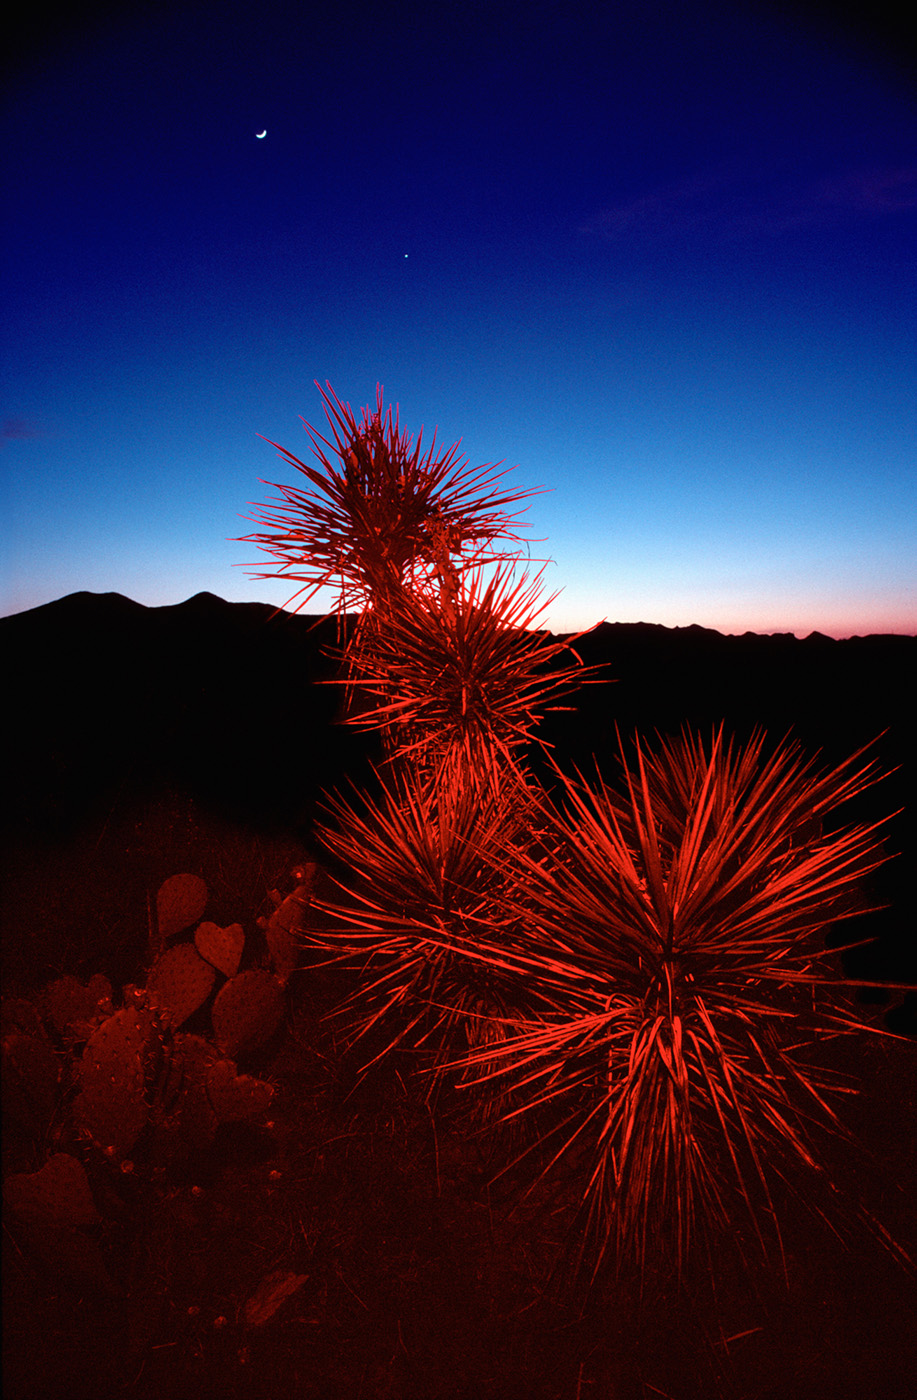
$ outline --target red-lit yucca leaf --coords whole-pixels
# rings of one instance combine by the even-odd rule
[[[381,625],[365,636],[347,682],[380,702],[373,708],[369,702],[352,719],[356,724],[383,729],[391,749],[437,776],[436,781],[461,786],[461,777],[448,778],[444,775],[464,769],[476,774],[491,773],[499,783],[503,769],[514,764],[518,749],[532,740],[540,709],[585,680],[592,680],[594,668],[583,668],[569,641],[558,642],[534,627],[554,598],[539,602],[542,573],[516,575],[511,564],[489,569],[478,566],[437,585],[402,593],[385,608]],[[563,669],[548,669],[562,656],[573,664]]]
[[[336,862],[348,872],[338,882],[341,898],[319,905],[332,927],[304,934],[310,945],[361,967],[361,982],[335,1014],[347,1022],[352,1045],[376,1026],[391,1038],[369,1064],[403,1044],[433,1051],[434,1068],[458,1048],[492,1039],[504,1019],[514,1016],[516,999],[530,1011],[535,1004],[516,977],[483,960],[466,961],[461,954],[466,941],[485,932],[491,942],[510,937],[505,858],[507,843],[524,843],[526,824],[533,818],[530,794],[511,774],[500,792],[468,771],[453,770],[448,781],[433,787],[409,767],[396,775],[389,772],[378,801],[363,797],[359,809],[338,797],[327,800],[330,819],[317,833]]]
[[[319,387],[331,432],[330,441],[304,422],[318,466],[310,466],[273,442],[281,456],[305,478],[305,488],[266,482],[281,494],[251,518],[268,530],[244,537],[274,557],[276,567],[252,574],[257,578],[283,578],[302,585],[295,595],[301,609],[322,586],[336,589],[339,614],[382,605],[393,590],[397,593],[451,563],[452,568],[507,557],[501,542],[517,541],[521,515],[511,507],[537,494],[539,490],[504,490],[499,484],[508,473],[490,465],[472,468],[459,455],[459,443],[438,455],[435,440],[424,454],[420,440],[400,431],[397,410],[384,411],[381,385],[377,390],[376,412],[363,408],[360,422],[350,407]]]
[[[526,928],[526,942],[466,938],[463,955],[516,971],[551,1009],[509,1029],[499,1045],[461,1057],[462,1066],[480,1065],[482,1090],[506,1071],[514,1078],[518,1116],[550,1104],[559,1114],[550,1134],[556,1148],[548,1166],[575,1152],[584,1159],[583,1204],[598,1246],[596,1267],[606,1253],[644,1265],[648,1249],[667,1241],[681,1266],[696,1231],[726,1225],[734,1200],[744,1201],[762,1246],[767,1248],[762,1219],[774,1216],[770,1187],[800,1163],[824,1178],[812,1126],[843,1131],[831,1100],[845,1085],[816,1061],[820,1041],[867,1028],[843,1007],[822,935],[826,926],[857,911],[848,895],[882,860],[877,826],[822,833],[825,814],[877,780],[875,765],[856,755],[833,772],[820,773],[788,743],[765,758],[762,735],[740,749],[717,733],[708,745],[690,733],[647,756],[637,744],[636,771],[624,767],[624,795],[564,778],[557,804],[542,803],[547,856],[513,852],[513,883],[500,918],[509,928]]]

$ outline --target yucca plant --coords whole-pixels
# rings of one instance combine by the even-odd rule
[[[399,426],[397,410],[384,409],[382,386],[378,387],[375,413],[364,407],[359,421],[351,407],[317,384],[324,403],[331,436],[330,440],[305,423],[317,465],[309,465],[273,442],[281,456],[305,481],[305,487],[268,483],[281,494],[251,518],[268,529],[243,537],[273,557],[274,567],[253,573],[255,578],[283,578],[301,585],[291,600],[301,609],[324,586],[336,590],[336,612],[383,609],[390,596],[419,585],[446,568],[460,572],[478,563],[498,561],[516,552],[522,520],[516,505],[540,493],[537,489],[507,490],[500,485],[509,470],[498,470],[499,464],[472,468],[459,455],[460,443],[437,453],[435,438],[427,451]]]
[[[491,467],[471,469],[458,460],[458,445],[439,455],[405,435],[378,390],[376,413],[363,409],[361,421],[328,390],[323,396],[332,440],[308,428],[318,467],[307,466],[284,449],[277,449],[306,479],[307,489],[281,486],[280,510],[264,510],[257,518],[271,530],[248,538],[272,555],[279,566],[264,575],[300,581],[300,607],[323,585],[336,588],[336,611],[362,608],[344,657],[342,678],[349,696],[348,719],[382,731],[388,763],[378,806],[368,801],[360,812],[342,799],[332,800],[324,836],[330,855],[350,870],[347,899],[335,911],[345,926],[328,945],[333,954],[354,958],[363,949],[371,972],[345,1007],[356,1040],[378,1021],[403,1023],[388,1047],[426,1026],[418,1042],[442,1041],[442,1056],[455,1048],[450,1032],[460,1020],[472,1040],[493,1035],[493,1016],[505,1009],[478,963],[460,964],[464,921],[493,924],[494,907],[487,871],[491,850],[521,828],[529,808],[525,759],[542,707],[570,687],[570,673],[557,667],[561,653],[578,666],[577,654],[535,626],[554,598],[540,602],[543,572],[517,571],[519,513],[511,509],[537,492],[503,490],[503,473]],[[452,940],[449,952],[436,951],[427,934]]]
[[[464,790],[463,773],[486,775],[493,786],[503,785],[532,742],[542,711],[579,682],[593,679],[594,668],[583,668],[569,641],[557,642],[535,626],[554,598],[540,601],[542,570],[533,577],[506,564],[489,570],[480,564],[428,587],[402,591],[385,609],[383,625],[366,638],[355,657],[349,682],[359,687],[368,700],[354,719],[359,724],[384,730],[390,751],[427,772],[436,788]],[[559,658],[570,664],[557,668]]]
[[[743,1205],[764,1249],[780,1238],[775,1189],[801,1167],[823,1179],[818,1133],[843,1131],[836,1097],[846,1086],[818,1062],[825,1041],[867,1029],[845,1005],[842,981],[824,944],[824,929],[865,907],[852,896],[883,858],[880,825],[833,829],[825,819],[877,780],[876,765],[859,755],[825,773],[787,741],[768,752],[763,734],[740,746],[717,731],[708,742],[688,732],[624,763],[620,789],[556,773],[554,798],[539,788],[525,762],[541,710],[571,679],[556,669],[562,647],[537,630],[542,574],[518,576],[518,503],[536,493],[504,490],[501,473],[415,446],[381,400],[359,420],[329,389],[324,398],[332,439],[310,430],[317,468],[277,449],[306,479],[306,488],[282,487],[278,507],[257,517],[268,531],[247,537],[274,557],[276,568],[260,575],[300,582],[300,607],[324,585],[336,588],[336,610],[362,609],[346,655],[345,684],[362,699],[350,719],[383,730],[388,758],[377,799],[330,799],[322,838],[340,873],[341,897],[324,905],[333,927],[309,937],[326,952],[361,968],[361,981],[340,1011],[355,1041],[378,1031],[384,1055],[404,1044],[428,1053],[434,1089],[449,1066],[478,1085],[483,1111],[533,1125],[532,1150],[546,1150],[545,1172],[565,1158],[578,1170],[594,1269],[632,1259],[642,1271],[653,1248],[669,1246],[680,1269],[697,1239],[725,1225],[736,1200]]]
[[[431,1061],[431,1094],[435,1095],[444,1062],[469,1045],[486,1045],[498,1038],[521,1007],[531,1015],[538,1003],[514,973],[506,973],[484,960],[465,958],[463,947],[485,935],[492,942],[519,941],[507,885],[513,878],[506,865],[506,849],[526,847],[534,840],[532,797],[521,775],[510,773],[500,789],[470,767],[454,767],[433,786],[414,765],[406,765],[381,777],[381,797],[349,802],[338,796],[327,799],[328,821],[317,833],[344,877],[336,879],[341,896],[320,906],[331,924],[306,936],[309,945],[361,969],[358,985],[335,1013],[346,1025],[351,1047],[376,1029],[384,1044],[363,1070],[401,1045]]]
[[[736,1200],[743,1204],[762,1247],[781,1242],[772,1189],[799,1165],[824,1178],[816,1140],[819,1127],[843,1132],[834,1103],[843,1083],[817,1062],[822,1041],[868,1028],[848,1010],[823,938],[825,927],[865,908],[849,895],[883,859],[878,827],[861,825],[825,833],[822,819],[877,780],[876,765],[858,754],[833,772],[821,772],[788,742],[766,755],[761,734],[742,747],[726,740],[720,729],[708,744],[690,733],[648,755],[637,741],[636,768],[623,764],[623,792],[559,775],[560,797],[540,802],[544,836],[540,854],[514,851],[497,924],[526,931],[524,941],[466,937],[463,953],[505,977],[511,969],[551,1010],[507,1027],[499,1043],[460,1057],[465,1072],[477,1064],[482,1092],[512,1074],[520,1100],[507,1114],[537,1120],[548,1169],[565,1157],[580,1162],[583,1207],[592,1237],[594,1271],[606,1256],[644,1268],[651,1251],[667,1244],[680,1269],[696,1236],[726,1225]],[[548,1106],[554,1115],[549,1130],[542,1119]]]
[[[346,686],[351,717],[381,724],[390,755],[412,749],[416,763],[449,762],[458,746],[470,761],[504,755],[525,738],[521,721],[533,722],[532,704],[559,685],[543,672],[562,647],[525,633],[553,600],[535,606],[542,576],[515,580],[522,512],[512,509],[539,491],[502,489],[505,473],[490,465],[472,468],[458,455],[460,443],[442,452],[401,431],[396,410],[385,409],[380,385],[374,414],[364,407],[360,420],[328,387],[322,394],[332,438],[327,439],[306,424],[317,465],[308,465],[280,446],[277,451],[306,481],[306,488],[277,484],[280,497],[253,518],[269,529],[244,537],[272,556],[275,566],[253,576],[287,579],[302,585],[292,599],[300,609],[323,587],[333,588],[339,620],[350,610],[359,614],[345,651],[341,683]],[[367,693],[378,702],[365,715],[354,699]]]

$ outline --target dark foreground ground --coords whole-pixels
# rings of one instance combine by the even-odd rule
[[[667,1267],[650,1267],[642,1300],[628,1281],[585,1287],[569,1274],[583,1174],[574,1165],[538,1186],[535,1161],[499,1173],[515,1155],[504,1142],[469,1132],[461,1093],[429,1111],[410,1059],[391,1057],[364,1079],[327,1014],[353,986],[342,970],[307,968],[292,976],[281,1030],[248,1070],[276,1086],[268,1118],[220,1129],[212,1149],[164,1175],[95,1171],[102,1220],[72,1238],[41,1238],[5,1214],[2,1242],[5,1400],[607,1400],[911,1400],[917,1368],[917,1283],[862,1229],[840,1240],[793,1198],[781,1203],[787,1258],[740,1268],[733,1245],[749,1242],[743,1222],[714,1246],[715,1268],[697,1263],[679,1292]],[[334,724],[338,692],[314,683],[333,675],[326,627],[202,595],[174,608],[147,609],[115,595],[82,594],[0,622],[9,706],[1,913],[4,996],[30,995],[54,977],[104,973],[116,990],[143,976],[154,894],[168,876],[191,871],[208,882],[207,919],[256,935],[272,889],[289,892],[323,790],[367,775],[367,749]],[[850,817],[867,823],[897,809],[874,895],[887,911],[855,926],[873,950],[849,975],[914,981],[914,789],[917,767],[912,710],[916,639],[728,638],[699,629],[601,628],[580,647],[586,662],[607,662],[614,684],[578,693],[575,713],[551,717],[548,734],[568,761],[614,763],[617,726],[675,734],[683,720],[746,734],[759,723],[777,737],[791,727],[806,748],[836,762],[875,737],[887,778]],[[864,1205],[917,1257],[917,1041],[863,1038],[836,1062],[861,1088],[843,1107],[863,1155],[839,1144],[829,1150],[838,1206]],[[48,1146],[4,1124],[3,1173],[34,1173]],[[875,1025],[914,1031],[915,997],[901,992],[874,1000]]]
[[[166,1181],[116,1178],[101,1224],[83,1232],[90,1243],[75,1257],[45,1256],[12,1220],[4,1231],[3,1308],[6,1400],[107,1400],[207,1400],[637,1400],[718,1397],[743,1400],[906,1400],[917,1372],[917,1283],[863,1232],[844,1245],[798,1204],[786,1203],[786,1278],[776,1261],[742,1272],[727,1239],[717,1247],[717,1274],[699,1264],[679,1294],[667,1269],[651,1269],[642,1302],[629,1284],[599,1283],[589,1294],[565,1267],[579,1182],[573,1170],[524,1195],[537,1173],[527,1162],[494,1179],[509,1157],[502,1143],[476,1137],[463,1125],[458,1094],[431,1114],[406,1059],[390,1059],[362,1082],[324,1015],[352,985],[340,971],[312,969],[292,977],[285,1025],[252,1070],[277,1086],[269,1122],[222,1128],[213,1149]],[[212,893],[207,918],[253,928],[272,887],[287,893],[304,850],[293,838],[268,837],[207,811],[174,790],[149,800],[111,800],[65,838],[13,841],[4,898],[9,992],[26,991],[59,972],[105,972],[116,988],[139,974],[146,942],[149,901],[164,878],[184,870],[203,875]],[[875,1041],[844,1053],[863,1090],[847,1107],[847,1120],[869,1152],[861,1160],[840,1147],[832,1164],[845,1197],[860,1198],[915,1255],[917,1049],[913,1042]],[[4,1133],[5,1170],[36,1170],[35,1148],[10,1131]],[[264,1317],[285,1286],[290,1295]]]

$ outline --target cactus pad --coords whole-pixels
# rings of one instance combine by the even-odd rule
[[[82,1163],[67,1153],[57,1153],[51,1157],[40,1170],[34,1173],[9,1175],[2,1190],[4,1202],[14,1215],[30,1224],[57,1227],[67,1227],[97,1224],[100,1219]]]
[[[181,1064],[180,1092],[173,1100],[157,1099],[151,1112],[150,1159],[154,1166],[173,1167],[210,1147],[216,1132],[218,1118],[207,1092],[207,1075],[218,1054],[210,1042],[199,1036],[179,1032],[174,1038],[171,1048],[172,1062]]]
[[[166,880],[157,892],[157,911],[159,938],[164,941],[199,921],[204,913],[208,898],[207,885],[201,878],[192,874],[178,874]]]
[[[196,930],[194,936],[194,944],[200,956],[227,978],[233,978],[238,973],[245,941],[243,927],[238,922],[223,929],[213,922],[202,922]]]
[[[105,976],[96,973],[86,986],[73,976],[66,975],[51,983],[44,992],[43,1000],[47,1014],[55,1029],[63,1039],[78,1041],[86,1041],[102,1021],[113,1013],[112,986]]]
[[[2,1042],[2,1100],[4,1114],[8,1114],[35,1137],[42,1138],[51,1123],[57,1099],[59,1076],[58,1060],[48,1041],[42,1036],[12,1032],[4,1036]]]
[[[214,986],[215,974],[213,966],[202,958],[192,943],[180,943],[166,950],[151,968],[147,981],[147,992],[151,1001],[162,1010],[168,1013],[173,1026],[177,1028],[204,1003]]]
[[[221,1059],[212,1064],[207,1077],[207,1088],[211,1104],[220,1122],[240,1121],[257,1115],[267,1110],[273,1095],[273,1086],[265,1081],[246,1075],[238,1075],[233,1060]]]
[[[234,1058],[242,1054],[249,1054],[265,1045],[277,1030],[283,1015],[284,1001],[280,983],[271,973],[263,969],[254,969],[240,974],[226,982],[217,996],[212,1009],[212,1021],[217,1044],[223,1053]]]
[[[154,1015],[147,1007],[137,1006],[123,1009],[106,1020],[94,1033],[84,1049],[78,1072],[81,1089],[74,1102],[74,1115],[77,1122],[109,1156],[123,1157],[130,1151],[146,1124],[148,1113],[144,1092],[144,1054],[148,1039],[154,1032]]]
[[[312,880],[299,885],[286,897],[274,911],[264,927],[265,935],[272,963],[278,976],[285,982],[290,973],[298,966],[297,938],[305,928],[305,911],[311,900]]]

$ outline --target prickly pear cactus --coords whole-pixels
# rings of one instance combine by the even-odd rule
[[[99,1025],[113,1013],[112,988],[107,978],[100,974],[95,974],[86,986],[73,976],[67,975],[57,979],[46,988],[42,998],[42,1004],[49,1019],[62,1040],[73,1043],[85,1042]]]
[[[39,1030],[38,1034],[30,1034],[12,1031],[2,1037],[2,1076],[0,1080],[3,1113],[13,1118],[34,1138],[42,1140],[51,1125],[57,1101],[60,1075],[60,1066],[52,1046]]]
[[[201,1036],[179,1033],[167,1041],[168,1063],[165,1074],[155,1088],[150,1117],[151,1124],[149,1155],[152,1165],[162,1167],[174,1166],[207,1149],[213,1141],[219,1120],[208,1093],[207,1073],[218,1058],[214,1046]]]
[[[204,913],[208,899],[207,885],[200,877],[188,873],[172,876],[163,883],[157,894],[157,922],[159,939],[161,944],[171,937],[198,922]]]
[[[279,903],[266,922],[262,921],[266,940],[275,972],[284,984],[299,964],[299,951],[302,941],[300,936],[305,928],[305,913],[310,904],[318,866],[310,863],[295,873],[303,878],[292,893],[282,900],[277,896]]]
[[[143,1048],[142,1059],[146,1100],[152,1111],[159,1111],[172,1105],[181,1093],[184,1082],[184,1060],[178,1049],[178,1043],[181,1037],[173,1031],[171,1019],[167,1012],[163,1012],[152,999],[148,999],[145,992],[140,992],[138,997],[154,1011],[154,1019]]]
[[[66,1153],[55,1153],[38,1172],[9,1175],[4,1183],[3,1190],[4,1203],[17,1219],[39,1226],[64,1227],[98,1224],[100,1218],[83,1165],[79,1160]]]
[[[273,1086],[267,1082],[245,1074],[238,1076],[235,1063],[228,1059],[219,1059],[212,1064],[207,1074],[207,1089],[211,1104],[220,1122],[236,1122],[256,1116],[268,1110],[274,1091]]]
[[[168,949],[157,959],[148,976],[146,989],[150,1002],[169,1015],[172,1025],[177,1028],[204,1003],[212,991],[216,978],[214,967],[202,958],[193,943],[179,943]]]
[[[122,1159],[130,1152],[147,1122],[149,1110],[145,1095],[144,1060],[148,1041],[157,1031],[154,1011],[141,1004],[120,1010],[103,1022],[90,1038],[84,1050],[77,1072],[80,1090],[73,1104],[74,1117],[79,1127],[110,1156]]]
[[[139,1202],[142,1209],[157,1201],[152,1230],[160,1231],[158,1208],[174,1198],[174,1173],[196,1168],[223,1124],[237,1124],[267,1112],[275,1086],[238,1070],[234,1056],[258,1050],[273,1036],[284,1014],[283,980],[266,970],[239,972],[246,943],[243,926],[200,922],[209,895],[202,879],[182,874],[161,886],[150,921],[151,964],[144,986],[123,988],[123,1009],[116,1010],[111,983],[99,974],[85,984],[73,976],[59,977],[35,997],[0,999],[4,1125],[15,1128],[12,1150],[4,1153],[3,1200],[19,1251],[39,1270],[46,1270],[52,1289],[67,1285],[85,1293],[113,1294],[116,1290],[104,1259],[112,1227]],[[202,1006],[211,1010],[214,1040],[179,1029]],[[292,962],[274,943],[275,964],[282,973]],[[8,1170],[32,1165],[45,1160],[39,1171]],[[94,1230],[104,1215],[106,1226],[99,1241]],[[181,943],[174,936],[193,927]],[[100,1148],[114,1169],[97,1156]],[[34,1140],[22,1140],[21,1128]]]
[[[143,987],[125,987],[123,1010],[114,1010],[111,983],[97,974],[86,984],[71,976],[59,977],[34,999],[2,999],[2,1083],[4,1112],[38,1140],[63,1146],[68,1126],[130,1172],[143,1166],[168,1167],[211,1145],[220,1123],[240,1122],[268,1110],[274,1090],[271,1084],[238,1071],[234,1060],[266,1046],[283,1019],[286,954],[275,940],[272,950],[279,975],[262,968],[239,972],[246,939],[242,926],[198,922],[207,900],[207,887],[196,876],[180,875],[162,884],[157,897],[157,936],[166,939],[197,921],[193,939],[159,949]],[[13,1198],[39,1202],[32,1214],[54,1213],[45,1200],[63,1200],[59,1222],[45,1221],[41,1228],[79,1229],[67,1200],[68,1185],[82,1169],[74,1156],[12,1181]],[[210,999],[214,1041],[179,1030]],[[277,925],[289,936],[289,901]],[[71,1102],[64,1090],[72,1083],[75,1093]],[[296,892],[307,896],[309,886],[301,885]]]
[[[227,978],[232,978],[238,973],[245,944],[245,936],[242,926],[236,923],[223,928],[212,922],[201,922],[194,934],[194,945],[202,958]]]
[[[253,969],[239,974],[225,983],[216,997],[212,1010],[212,1022],[217,1044],[224,1054],[232,1058],[250,1054],[266,1045],[276,1031],[283,1017],[284,1001],[281,985],[277,978],[265,969]]]

